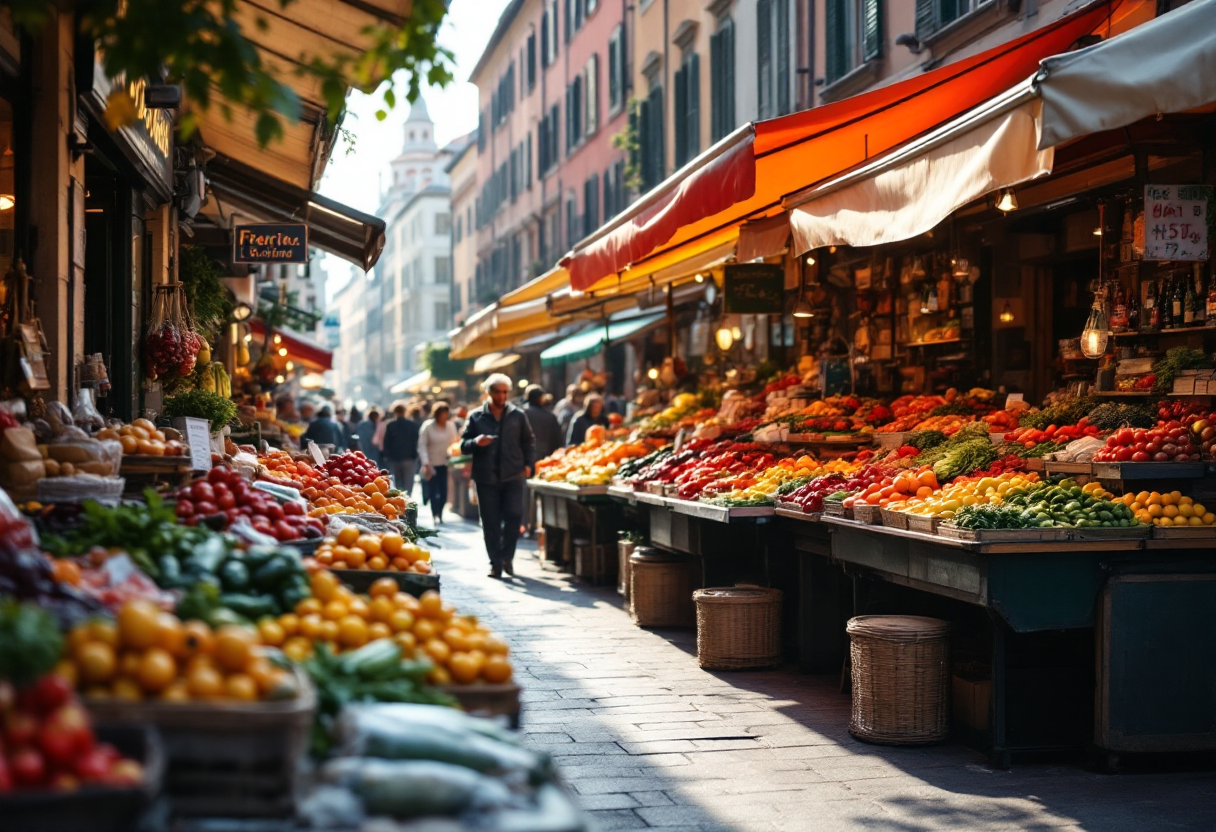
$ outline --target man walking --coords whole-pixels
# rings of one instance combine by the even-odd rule
[[[341,453],[346,449],[345,440],[345,434],[341,425],[333,420],[331,408],[327,405],[321,408],[316,418],[311,421],[301,438],[301,448],[307,448],[307,444],[310,440],[319,445],[332,444],[334,453]]]
[[[542,460],[564,445],[564,437],[557,417],[544,404],[546,393],[540,385],[534,384],[528,387],[525,394],[527,404],[523,410],[535,437],[536,444],[535,459]],[[524,517],[527,535],[531,537],[535,535],[536,515],[536,497],[531,488],[526,488]]]
[[[513,558],[519,534],[525,479],[531,475],[535,461],[535,438],[524,411],[507,402],[513,386],[510,377],[495,373],[482,385],[490,400],[469,414],[461,442],[462,452],[472,456],[472,478],[475,484],[479,511],[487,553],[491,566],[489,577],[500,580],[503,572],[514,576]]]
[[[418,454],[419,424],[407,417],[405,405],[399,403],[394,408],[395,418],[387,423],[385,430],[383,444],[383,454],[391,472],[395,488],[404,493],[407,497],[411,495],[417,470]]]

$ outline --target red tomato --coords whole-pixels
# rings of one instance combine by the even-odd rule
[[[197,502],[213,502],[215,497],[215,493],[211,484],[205,481],[200,481],[192,486],[190,490],[192,498]]]
[[[65,704],[70,698],[72,694],[72,686],[63,677],[53,674],[47,674],[20,692],[17,701],[18,705],[35,713],[43,714],[51,712]]]
[[[216,514],[218,510],[217,506],[212,502],[208,501],[198,501],[195,506],[195,513],[204,517]]]
[[[301,503],[293,501],[290,501],[283,504],[282,509],[285,516],[303,516],[305,513],[305,506]]]
[[[13,781],[17,786],[36,787],[42,785],[46,776],[46,766],[43,757],[36,749],[26,747],[13,752],[9,759]]]
[[[178,498],[175,508],[175,513],[177,517],[184,518],[192,516],[195,512],[195,506],[190,500],[183,498]]]

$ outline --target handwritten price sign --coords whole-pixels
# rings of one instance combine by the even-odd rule
[[[1208,224],[1209,201],[1212,193],[1211,187],[1197,185],[1146,185],[1145,190],[1145,260],[1192,261],[1206,261],[1209,257]]]

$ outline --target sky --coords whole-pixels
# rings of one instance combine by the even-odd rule
[[[379,203],[382,174],[387,176],[389,161],[400,153],[403,138],[402,125],[411,107],[402,94],[398,96],[398,104],[383,122],[375,120],[375,112],[383,106],[381,94],[367,95],[352,90],[348,102],[348,111],[343,126],[356,135],[354,150],[348,154],[340,141],[321,183],[319,193],[367,213],[374,214]],[[453,0],[439,36],[440,43],[454,53],[454,82],[444,89],[424,87],[422,94],[435,125],[435,139],[440,146],[473,130],[478,123],[478,89],[467,81],[509,0]],[[350,278],[352,266],[346,260],[327,254],[322,263],[327,272],[327,303]]]

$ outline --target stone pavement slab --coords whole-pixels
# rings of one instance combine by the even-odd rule
[[[1069,763],[1021,764],[1008,771],[992,770],[981,753],[956,743],[926,748],[895,748],[862,744],[848,735],[849,700],[838,691],[838,679],[781,671],[713,673],[700,670],[695,657],[695,633],[690,630],[641,630],[633,624],[612,588],[593,588],[540,565],[522,540],[514,580],[499,582],[486,578],[487,564],[476,525],[456,521],[445,525],[435,552],[445,598],[485,621],[508,640],[523,693],[524,743],[551,754],[574,797],[600,830],[843,831],[895,832],[1041,830],[1045,832],[1216,832],[1216,769],[1101,776]]]

